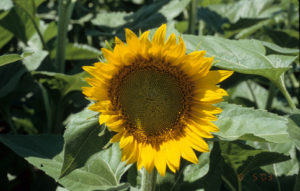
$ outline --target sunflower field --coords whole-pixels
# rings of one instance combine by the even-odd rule
[[[299,1],[295,0],[0,0],[0,191],[201,191],[300,191],[300,114],[299,15]]]

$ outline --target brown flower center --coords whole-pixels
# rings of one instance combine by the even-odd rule
[[[183,93],[180,88],[180,84],[168,73],[149,68],[145,68],[134,71],[127,75],[125,79],[120,83],[119,90],[119,99],[122,111],[134,127],[147,133],[148,134],[156,134],[167,129],[171,129],[178,119],[183,108]]]

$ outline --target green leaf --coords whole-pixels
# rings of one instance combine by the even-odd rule
[[[235,86],[231,88],[227,89],[230,98],[230,102],[233,103],[238,104],[242,104],[248,106],[257,106],[257,108],[262,109],[266,108],[266,104],[268,97],[268,92],[265,88],[254,82],[250,80],[246,80],[248,81],[242,81]],[[251,102],[251,104],[244,104],[245,102],[246,100],[246,103]]]
[[[89,75],[85,72],[80,73],[73,75],[69,75],[60,73],[48,72],[33,71],[32,74],[39,79],[40,82],[48,85],[50,89],[56,89],[60,91],[63,96],[67,95],[69,92],[74,91],[79,91],[83,90],[81,88],[88,85],[84,78],[88,76]]]
[[[220,129],[219,133],[215,133],[220,139],[225,140],[231,141],[239,139],[242,140],[254,140],[271,142],[278,143],[283,143],[289,141],[289,137],[287,131],[287,119],[283,117],[277,115],[263,110],[257,110],[250,108],[245,108],[238,105],[223,103],[218,104],[223,110],[218,119],[215,123]]]
[[[200,190],[200,188],[204,188],[204,190],[220,190],[222,182],[221,177],[223,169],[223,160],[221,154],[220,148],[218,142],[214,142],[213,148],[211,152],[210,151],[209,164],[209,170],[208,172],[205,176],[198,180],[193,182],[183,182],[181,185],[179,182],[179,186],[180,186],[178,190]]]
[[[25,12],[31,17],[33,18],[35,15],[35,4],[34,0],[25,0],[27,1],[19,0],[13,0],[13,2]]]
[[[149,27],[156,27],[160,25],[163,21],[165,23],[170,21],[180,14],[190,2],[190,0],[175,0],[171,1],[158,1],[147,6],[142,7],[142,8],[135,12],[133,16],[131,17],[134,19],[134,23],[138,23],[133,26],[131,28],[136,30],[140,28],[143,29],[149,29]]]
[[[129,28],[134,31],[145,30],[150,29],[154,27],[158,27],[161,23],[165,23],[170,22],[183,11],[190,1],[191,0],[171,0],[173,1],[165,0],[157,1],[150,4],[147,4],[143,6],[134,13],[117,12],[109,13],[99,13],[95,19],[92,20],[93,24],[101,26],[102,31],[90,31],[90,35],[103,35],[112,36],[115,34],[119,36],[123,36],[124,28]],[[103,19],[103,18],[111,17],[108,19]]]
[[[13,91],[26,71],[25,67],[21,64],[19,63],[17,63],[12,65],[12,64],[0,67],[0,98],[2,98],[7,95],[12,91]]]
[[[52,22],[48,24],[46,29],[45,30],[43,34],[44,40],[47,44],[47,42],[55,37],[56,37],[57,33],[57,26],[55,22]]]
[[[201,153],[201,154],[198,159],[200,159],[199,160],[198,164],[191,164],[185,167],[183,173],[184,177],[184,181],[191,182],[193,182],[201,178],[207,174],[209,170],[209,164],[210,152],[204,152],[206,153]],[[210,150],[212,150],[212,144],[209,144]]]
[[[270,55],[266,56],[266,51],[261,41],[255,40],[230,40],[217,37],[204,36],[198,37],[191,35],[183,35],[183,39],[185,40],[188,51],[192,51],[197,49],[199,42],[202,49],[207,51],[207,56],[215,56],[215,60],[218,62],[213,65],[218,67],[235,71],[246,74],[253,74],[262,76],[270,80],[275,84],[276,84],[287,99],[291,108],[295,109],[295,105],[292,101],[285,87],[284,80],[284,73],[290,68],[290,64],[298,57],[292,56],[274,55]]]
[[[247,144],[257,149],[260,149],[265,150],[271,152],[275,152],[283,154],[290,157],[291,158],[290,160],[262,167],[262,169],[269,173],[271,173],[276,176],[278,177],[284,175],[289,176],[294,175],[298,173],[299,166],[297,160],[295,150],[295,146],[293,142],[291,141],[284,143],[269,143],[257,142],[247,141]]]
[[[185,40],[187,48],[190,51],[195,50],[200,43],[200,48],[207,51],[207,56],[215,56],[215,60],[218,62],[213,65],[222,68],[232,70],[242,73],[249,74],[254,74],[262,76],[274,82],[279,80],[281,75],[288,70],[290,65],[297,57],[292,56],[274,55],[270,55],[266,56],[266,51],[261,41],[255,40],[230,40],[217,37],[205,36],[197,37],[193,35],[183,35],[183,39]]]
[[[227,90],[229,97],[230,102],[232,103],[245,105],[249,107],[257,106],[258,109],[265,109],[269,93],[267,89],[255,82],[250,80],[246,80],[248,81],[242,81],[235,86],[228,89]],[[287,113],[291,113],[291,109],[286,105],[286,102],[284,102],[276,97],[273,98],[272,106],[271,108]]]
[[[104,136],[104,127],[99,125],[98,118],[98,113],[91,111],[86,108],[82,111],[78,113],[71,115],[68,121],[67,128],[64,134],[65,145],[64,152],[64,159],[63,166],[61,170],[61,177],[65,176],[74,170],[83,166],[90,156],[99,151],[103,148],[103,146],[110,140]]]
[[[6,44],[13,38],[13,34],[7,30],[0,26],[0,48],[1,48]]]
[[[237,22],[239,19],[246,18],[256,18],[254,19],[263,18],[267,18],[272,17],[274,13],[282,9],[277,5],[272,5],[274,1],[270,0],[250,0],[252,1],[245,0],[241,0],[241,1],[230,3],[214,5],[209,5],[208,8],[227,18],[233,23]]]
[[[269,164],[281,162],[290,159],[289,157],[279,153],[274,152],[270,152],[258,149],[255,149],[247,145],[242,144],[237,142],[221,142],[220,147],[221,145],[222,155],[227,163],[233,168],[242,176],[244,176],[250,171],[261,166],[264,166]]]
[[[300,151],[300,111],[296,111],[292,114],[289,116],[288,131],[289,135],[291,139],[291,142],[292,140],[299,151]]]
[[[32,71],[37,69],[41,64],[42,62],[46,57],[48,55],[48,51],[38,50],[34,50],[30,48],[28,48],[23,50],[28,51],[33,51],[35,52],[31,55],[25,58],[24,57],[23,63],[26,67],[28,71]]]
[[[263,45],[268,48],[276,52],[283,54],[288,54],[299,55],[299,49],[294,49],[281,47],[275,44],[268,42],[262,41]]]
[[[4,28],[8,31],[14,34],[14,35],[25,43],[26,43],[35,32],[35,29],[33,24],[29,17],[29,15],[23,11],[23,9],[19,7],[14,7],[4,18],[0,20],[0,26]],[[32,18],[34,19],[36,23],[39,23],[39,19],[36,17]]]
[[[98,50],[88,45],[78,44],[73,44],[69,43],[66,47],[66,60],[81,60],[94,59],[94,60],[101,55],[101,52]],[[51,57],[54,58],[56,53],[56,52],[55,48],[51,53]]]
[[[99,26],[109,27],[113,28],[122,26],[123,25],[130,20],[126,20],[126,16],[127,17],[132,15],[132,13],[122,12],[101,12],[97,14],[95,18],[91,20],[92,24]]]
[[[0,58],[0,67],[5,65],[8,64],[18,61],[24,58],[20,55],[16,54],[7,54],[5,55],[1,55]]]
[[[12,0],[1,0],[0,3],[0,10],[5,10],[3,11],[11,9],[13,7],[13,3]]]
[[[59,176],[63,161],[63,139],[61,136],[53,135],[37,135],[33,136],[29,135],[0,135],[0,141],[19,155],[25,158],[29,163],[42,170],[61,184],[68,190],[77,191],[110,190],[110,191],[126,189],[129,185],[125,183],[117,184],[111,181],[108,177],[119,173],[124,169],[115,164],[121,163],[120,158],[121,153],[117,144],[107,149],[95,154],[89,158],[84,167],[75,170],[68,175],[60,179]],[[117,166],[121,169],[115,169]],[[111,171],[107,171],[109,168]],[[105,174],[106,172],[111,174]]]

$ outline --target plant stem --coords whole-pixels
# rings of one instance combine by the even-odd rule
[[[255,93],[254,93],[249,81],[246,81],[246,83],[250,91],[250,92],[255,104],[255,108],[258,109],[259,107],[258,102],[256,98]]]
[[[274,162],[272,165],[274,171],[275,177],[276,182],[278,191],[281,191],[281,187],[280,182],[278,179],[278,175],[276,165]],[[269,143],[267,143],[268,149],[271,153],[272,151],[271,147]]]
[[[196,25],[197,17],[197,0],[191,0],[190,4],[189,19],[189,33],[191,34],[195,34]]]
[[[237,191],[234,187],[230,182],[230,181],[225,178],[227,177],[221,176],[221,178],[227,185],[232,191]]]
[[[74,7],[75,1],[73,0],[59,0],[59,5],[58,10],[59,14],[58,25],[57,42],[56,49],[56,55],[55,66],[58,72],[64,73],[65,67],[65,56],[67,40],[68,24],[69,24],[71,15]]]
[[[294,110],[296,109],[296,106],[293,101],[292,98],[286,88],[284,82],[284,75],[282,75],[278,81],[274,81],[274,83],[278,86],[280,90],[287,100],[289,105],[293,111]]]
[[[270,111],[269,110],[271,109],[274,97],[275,96],[277,92],[276,90],[276,86],[272,83],[270,83],[269,92],[266,105],[266,110]]]
[[[157,170],[154,168],[152,172],[149,174],[145,168],[142,171],[141,189],[141,191],[155,191],[156,182],[157,174]]]
[[[38,83],[39,88],[40,87],[43,100],[44,104],[46,117],[47,119],[47,125],[45,129],[44,127],[44,133],[49,134],[51,133],[52,123],[53,122],[52,109],[50,105],[48,93],[46,89],[41,83]]]

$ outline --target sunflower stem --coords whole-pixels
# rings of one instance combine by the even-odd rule
[[[56,53],[55,66],[58,72],[64,73],[65,67],[65,56],[67,40],[68,25],[70,20],[73,9],[75,4],[75,0],[59,0],[59,5],[58,10],[59,14],[58,25],[58,33],[57,38]]]
[[[190,4],[189,19],[189,33],[191,34],[195,34],[196,27],[197,17],[197,0],[191,0]]]
[[[142,176],[141,187],[141,191],[155,191],[156,182],[157,174],[157,170],[154,168],[152,172],[150,173],[149,174],[145,168],[142,171]]]
[[[290,95],[285,86],[284,79],[284,75],[281,75],[279,79],[279,80],[273,82],[279,87],[279,89],[286,99],[291,109],[294,110],[297,108],[294,102],[293,101],[292,97]]]

